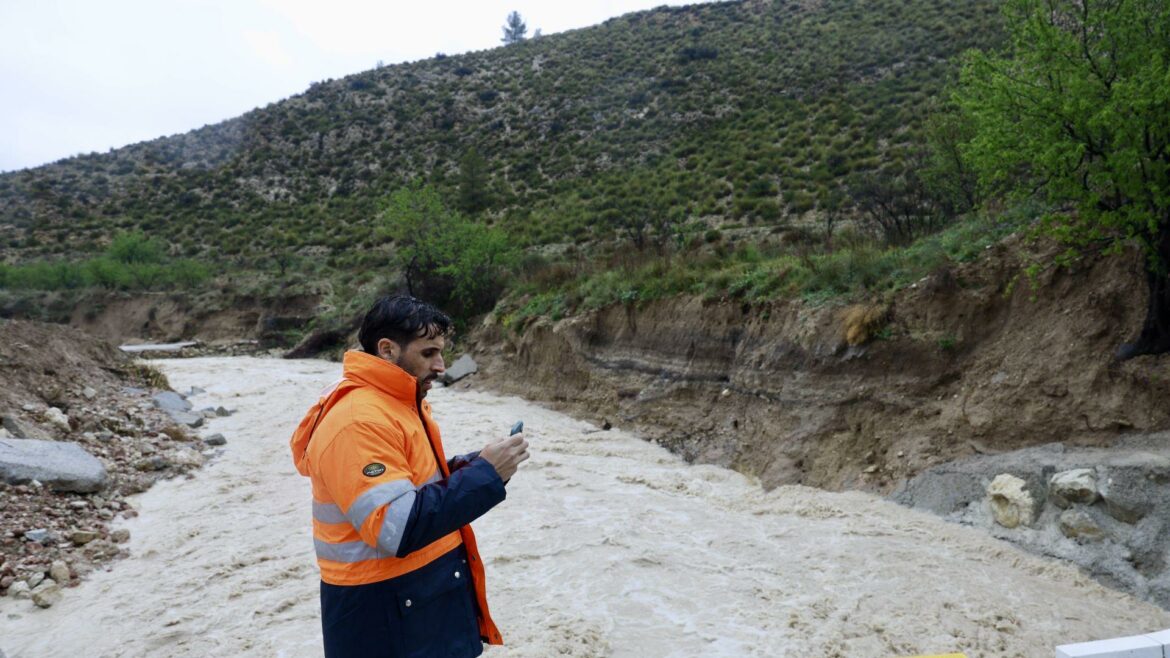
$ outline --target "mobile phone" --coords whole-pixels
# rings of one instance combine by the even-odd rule
[[[512,427],[510,431],[509,436],[514,435],[523,431],[524,422],[522,420],[515,423]]]

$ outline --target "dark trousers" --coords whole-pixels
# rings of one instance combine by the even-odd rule
[[[320,583],[325,658],[469,658],[481,655],[482,645],[475,614],[476,607],[464,549],[459,547],[418,570],[389,580],[365,585],[343,586]]]

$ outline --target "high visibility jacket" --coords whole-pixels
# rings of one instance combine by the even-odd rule
[[[487,460],[476,459],[453,475],[445,458],[438,427],[431,418],[430,405],[418,399],[417,379],[392,363],[364,352],[350,351],[344,355],[342,380],[325,392],[303,419],[290,440],[297,471],[312,478],[313,536],[322,580],[331,585],[361,585],[380,582],[414,572],[462,545],[467,555],[475,595],[480,637],[489,644],[502,644],[502,638],[490,616],[487,603],[484,570],[469,522],[504,499],[503,484]],[[486,472],[495,482],[484,486]],[[413,549],[410,542],[426,544]]]

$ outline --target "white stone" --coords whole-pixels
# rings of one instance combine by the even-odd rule
[[[26,580],[27,585],[31,589],[35,589],[43,582],[45,578],[45,574],[39,572],[30,575]]]
[[[51,423],[64,431],[68,431],[71,429],[68,416],[60,409],[56,407],[49,407],[44,414],[47,420]]]
[[[12,584],[8,590],[8,595],[16,599],[26,599],[31,597],[31,587],[24,581],[17,581]]]
[[[1082,643],[1057,646],[1055,652],[1056,658],[1163,658],[1162,644],[1147,636],[1133,636],[1122,638],[1108,639]]]
[[[171,453],[168,457],[173,464],[184,466],[201,466],[204,462],[204,457],[198,452],[189,448],[181,448]]]
[[[52,579],[59,583],[67,583],[71,577],[71,572],[67,564],[61,560],[54,560],[50,568],[49,574]]]
[[[97,394],[97,391],[91,387],[87,386],[82,389],[82,395],[87,399],[91,400],[95,398]]]
[[[1098,498],[1098,491],[1095,470],[1087,468],[1058,472],[1049,481],[1049,494],[1054,504],[1062,508],[1067,508],[1073,503],[1091,504]]]
[[[1026,482],[1018,477],[1008,474],[999,474],[987,488],[988,501],[996,522],[1007,528],[1015,528],[1021,525],[1031,525],[1035,516],[1035,502],[1031,494],[1026,488]]]

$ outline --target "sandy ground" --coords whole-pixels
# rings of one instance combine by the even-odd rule
[[[489,598],[508,647],[488,649],[489,658],[567,656],[706,656],[881,657],[962,650],[970,656],[1050,656],[1055,644],[1170,628],[1170,613],[1098,585],[1064,564],[1024,554],[1010,545],[867,495],[786,486],[765,494],[755,482],[714,466],[689,466],[666,450],[619,430],[606,431],[520,400],[465,390],[437,390],[430,394],[451,455],[478,447],[523,418],[535,454],[510,484],[508,500],[475,524],[488,571]],[[10,658],[101,656],[321,656],[316,568],[312,557],[308,482],[294,471],[286,446],[289,433],[319,389],[340,374],[337,364],[234,357],[159,361],[176,389],[198,386],[208,391],[194,398],[197,407],[222,404],[240,410],[206,429],[229,437],[224,454],[192,478],[163,482],[133,500],[141,515],[125,523],[131,532],[131,557],[92,577],[50,610],[34,609],[29,602],[0,599],[0,649]]]

